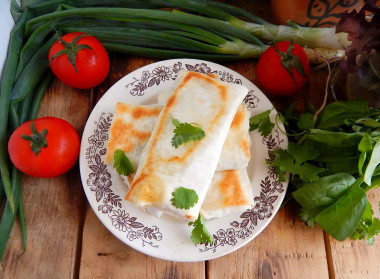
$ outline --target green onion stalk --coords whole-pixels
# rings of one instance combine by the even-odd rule
[[[194,0],[49,0],[32,4],[22,8],[18,6],[17,1],[12,1],[12,11],[16,23],[11,33],[6,63],[3,72],[0,89],[0,118],[3,122],[0,126],[0,170],[1,176],[0,203],[5,204],[0,223],[0,262],[4,253],[12,227],[18,215],[22,230],[23,248],[26,244],[26,228],[23,209],[21,186],[21,172],[8,163],[7,142],[12,131],[25,121],[36,118],[43,96],[53,77],[49,71],[48,52],[58,35],[68,32],[79,31],[93,35],[101,41],[109,52],[120,53],[163,59],[172,58],[194,58],[215,61],[230,61],[249,58],[258,58],[273,42],[291,39],[305,48],[311,61],[321,57],[329,59],[341,56],[345,46],[345,41],[336,36],[334,28],[317,28],[301,27],[292,23],[286,26],[274,25],[245,10],[221,2]]]

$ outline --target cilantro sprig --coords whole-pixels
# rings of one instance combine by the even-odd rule
[[[113,166],[116,170],[118,174],[127,176],[133,173],[134,171],[134,169],[129,159],[122,150],[118,149],[114,152],[114,164]]]
[[[194,244],[205,243],[213,243],[214,239],[207,229],[204,223],[203,217],[199,214],[197,219],[193,222],[189,222],[188,226],[192,226],[194,227],[192,231],[191,237],[192,241]]]
[[[276,170],[279,176],[279,181],[281,182],[285,181],[284,174],[286,172],[290,172],[294,175],[298,175],[303,181],[307,182],[311,182],[315,181],[319,179],[319,174],[325,170],[325,169],[311,163],[310,162],[311,160],[316,159],[319,155],[319,151],[312,145],[306,144],[308,145],[297,144],[290,142],[287,150],[279,149],[273,151],[275,158],[271,165],[276,167]]]
[[[171,200],[172,204],[177,208],[182,209],[189,209],[195,205],[198,201],[198,197],[197,193],[193,189],[189,189],[184,187],[178,187],[172,194],[173,198]],[[203,217],[199,214],[197,219],[193,222],[189,222],[188,226],[193,226],[192,234],[191,235],[191,239],[194,244],[205,243],[214,243],[214,238],[208,231],[204,223]]]
[[[261,135],[264,137],[268,136],[271,132],[275,125],[272,121],[271,123],[270,116],[271,110],[267,110],[263,112],[253,116],[249,119],[249,127],[250,125],[249,131],[252,131],[258,129]]]
[[[205,133],[202,129],[201,127],[186,122],[182,123],[178,120],[174,118],[173,117],[172,122],[175,127],[174,131],[174,135],[171,141],[172,145],[176,148],[177,148],[181,145],[190,141],[198,141],[205,137]]]

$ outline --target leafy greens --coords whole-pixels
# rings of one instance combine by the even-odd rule
[[[214,239],[205,226],[204,221],[200,213],[198,217],[194,222],[189,222],[189,226],[194,226],[191,237],[192,241],[194,244],[205,243],[213,243]]]
[[[327,105],[315,120],[311,122],[310,111],[297,116],[288,110],[283,115],[289,133],[296,135],[290,138],[290,142],[287,150],[281,149],[273,151],[276,159],[266,162],[275,167],[280,180],[284,178],[286,171],[291,173],[290,187],[293,187],[291,195],[301,206],[301,218],[311,226],[316,223],[334,238],[341,241],[349,237],[353,239],[366,239],[369,244],[373,244],[374,238],[380,231],[380,220],[373,216],[373,211],[367,197],[367,191],[380,186],[380,110],[368,107],[366,101],[339,101]]]

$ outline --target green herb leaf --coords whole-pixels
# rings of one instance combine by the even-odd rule
[[[173,197],[171,200],[173,206],[177,208],[184,209],[189,209],[195,205],[198,201],[198,196],[196,192],[194,190],[182,187],[179,187],[172,193]]]
[[[299,204],[308,211],[310,215],[314,218],[323,210],[337,201],[354,183],[356,181],[354,177],[348,174],[344,173],[338,173],[340,174],[335,174],[321,178],[317,181],[311,183],[307,183],[303,184],[300,188],[292,193],[292,195]]]
[[[277,172],[280,176],[280,181],[284,181],[283,173],[290,172],[294,175],[299,175],[302,180],[308,182],[315,181],[319,179],[318,174],[325,170],[306,161],[311,160],[316,158],[319,154],[317,149],[311,145],[305,145],[299,144],[289,143],[288,150],[279,149],[273,152],[276,156],[275,160],[270,164],[275,166]]]
[[[301,220],[305,221],[308,226],[312,228],[314,228],[314,225],[315,221],[313,217],[311,215],[307,209],[303,208],[300,209],[300,215],[299,213]]]
[[[211,243],[215,242],[213,237],[208,231],[204,223],[204,221],[201,215],[199,213],[198,219],[193,222],[189,222],[189,226],[194,226],[191,236],[192,241],[194,244],[205,243]]]
[[[363,137],[360,142],[358,146],[358,149],[361,153],[359,157],[358,166],[358,170],[360,175],[363,175],[363,169],[367,159],[369,153],[373,148],[371,138],[369,134],[368,133],[364,133]]]
[[[264,137],[268,136],[272,131],[273,127],[274,129],[275,124],[271,122],[270,117],[271,110],[268,110],[251,117],[249,121],[250,128],[249,131],[252,131],[258,128],[261,135]]]
[[[366,193],[364,191],[361,187],[355,187],[347,192],[339,199],[334,203],[317,215],[315,219],[319,226],[323,228],[326,232],[336,239],[342,241],[349,237],[355,229],[360,221],[361,218],[366,207],[367,199]]]
[[[122,150],[118,149],[114,152],[114,164],[113,166],[120,175],[125,175],[127,176],[133,173],[134,171],[133,167],[129,159]]]
[[[351,119],[353,120],[360,119],[369,113],[368,103],[364,101],[339,101],[326,105],[326,106],[319,116],[318,122],[316,128],[321,129],[329,129],[336,128],[346,123],[347,119]]]
[[[364,180],[367,185],[371,185],[371,180],[374,172],[376,168],[380,163],[380,138],[375,145],[372,151],[372,153],[366,169],[364,175]]]
[[[301,129],[312,129],[314,126],[316,121],[315,120],[313,116],[313,114],[309,113],[303,113],[305,114],[301,114],[299,119],[297,123],[297,126]]]
[[[181,145],[190,141],[198,141],[205,137],[205,132],[201,129],[203,128],[187,123],[182,123],[178,121],[179,120],[173,118],[172,121],[176,128],[174,130],[174,135],[171,141],[172,145],[176,148]]]
[[[323,130],[315,129],[311,129],[307,139],[322,145],[327,145],[327,146],[340,148],[345,147],[357,147],[362,138],[363,133],[355,132],[348,133],[342,132],[338,132]]]
[[[359,124],[373,128],[380,128],[380,122],[376,121],[375,119],[369,118],[364,118],[360,119],[354,122],[357,124]]]

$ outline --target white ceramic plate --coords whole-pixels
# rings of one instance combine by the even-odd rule
[[[159,258],[174,261],[188,262],[208,260],[222,256],[234,251],[246,244],[258,235],[270,222],[278,210],[285,195],[288,183],[280,183],[274,170],[266,164],[265,159],[270,159],[270,151],[279,148],[286,148],[288,142],[287,137],[275,128],[269,136],[264,138],[256,131],[251,132],[252,144],[251,150],[252,158],[248,167],[248,171],[254,194],[255,205],[251,210],[229,215],[225,217],[206,221],[206,227],[214,235],[215,241],[212,245],[194,245],[190,240],[191,229],[186,223],[169,216],[156,217],[124,201],[127,188],[119,177],[104,164],[108,135],[116,103],[121,102],[137,104],[152,104],[156,103],[157,94],[171,85],[175,79],[179,70],[184,69],[206,73],[217,73],[222,80],[245,85],[250,90],[244,101],[253,115],[273,108],[272,104],[258,88],[248,80],[239,74],[223,66],[211,62],[189,59],[174,59],[159,62],[145,66],[129,74],[113,85],[98,102],[91,114],[85,127],[82,139],[80,158],[80,166],[82,183],[89,202],[98,217],[108,230],[123,242],[133,248],[148,255]],[[271,118],[275,117],[276,112],[272,110]]]

